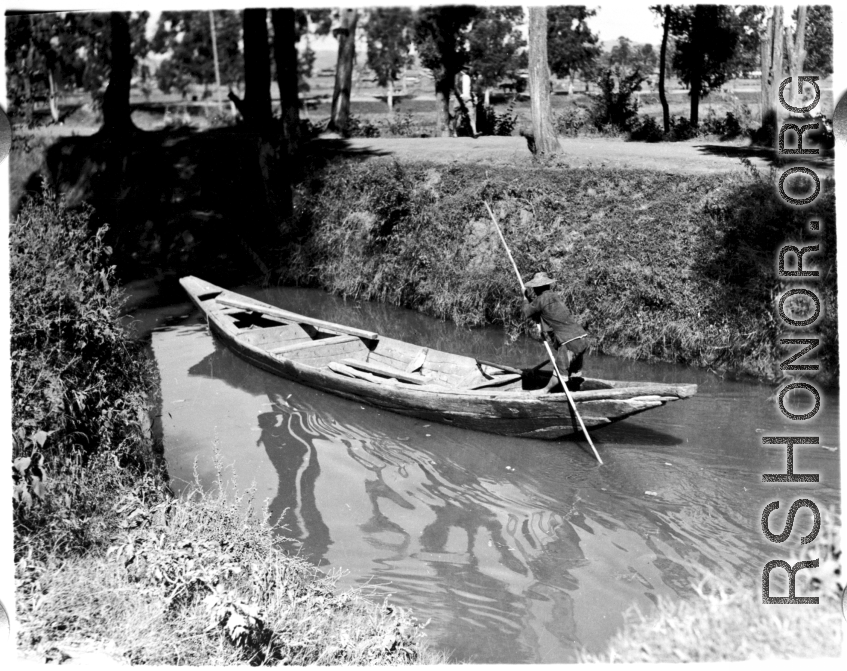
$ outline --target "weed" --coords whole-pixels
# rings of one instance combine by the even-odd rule
[[[149,363],[141,352],[141,344],[131,341],[118,319],[123,296],[115,285],[114,269],[106,264],[111,251],[103,242],[105,229],[90,237],[87,228],[87,211],[72,213],[66,210],[59,198],[49,193],[40,201],[26,205],[10,227],[11,336],[12,408],[13,431],[21,451],[25,439],[40,430],[52,434],[47,448],[63,453],[76,449],[91,453],[103,445],[120,455],[128,455],[143,438],[146,427],[146,395],[149,389]]]
[[[205,492],[196,477],[194,487],[178,500],[125,485],[112,491],[109,511],[116,516],[114,523],[102,529],[102,542],[82,555],[51,554],[41,562],[31,555],[18,558],[15,574],[18,597],[19,642],[23,649],[41,654],[55,647],[75,656],[74,648],[80,641],[113,651],[113,656],[135,663],[158,664],[398,664],[443,662],[441,655],[425,650],[422,625],[404,611],[370,601],[360,590],[337,592],[337,576],[326,576],[302,559],[285,555],[276,545],[277,535],[267,523],[267,510],[256,511],[252,491],[242,492],[222,477],[222,465],[216,457],[217,485]],[[123,480],[116,466],[104,464],[108,480]]]
[[[555,275],[566,304],[593,335],[595,348],[604,353],[745,372],[774,379],[781,351],[772,311],[775,292],[780,291],[773,268],[775,245],[802,235],[808,217],[833,222],[834,199],[831,184],[825,185],[814,211],[801,214],[775,199],[772,175],[668,175],[651,171],[533,167],[517,175],[507,168],[469,165],[442,166],[374,159],[367,162],[343,161],[324,168],[321,177],[297,186],[297,212],[309,222],[307,237],[291,248],[297,263],[280,269],[286,281],[315,284],[347,296],[391,302],[470,326],[500,323],[512,334],[522,329],[519,294],[482,202],[492,203],[520,268],[527,274],[543,269]],[[827,341],[820,367],[838,376],[835,265],[828,261],[819,286],[824,306],[821,329]],[[825,226],[822,243],[830,260],[836,252],[834,226]]]

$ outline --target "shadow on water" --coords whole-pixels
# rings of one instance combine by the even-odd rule
[[[162,376],[162,417],[168,466],[177,481],[193,462],[211,463],[210,446],[217,441],[224,461],[256,483],[259,496],[269,497],[273,519],[283,521],[288,547],[321,566],[348,570],[342,584],[362,586],[431,621],[429,640],[461,662],[572,662],[579,647],[599,650],[622,623],[622,613],[634,605],[648,612],[659,598],[692,598],[691,583],[700,567],[735,575],[759,573],[772,550],[758,528],[765,492],[760,483],[763,469],[780,466],[747,447],[759,441],[758,427],[781,431],[765,386],[718,380],[700,372],[673,366],[655,366],[591,356],[592,372],[602,377],[700,382],[699,395],[593,433],[606,464],[600,467],[580,442],[518,440],[456,429],[384,412],[290,382],[252,367],[223,346],[182,306],[169,312],[168,325],[152,332],[152,345]],[[505,343],[502,329],[465,330],[390,306],[346,302],[310,289],[252,289],[243,292],[295,310],[359,326],[376,326],[387,335],[490,358],[500,350],[515,364],[536,363],[540,347],[530,342]],[[819,498],[837,499],[837,452],[804,451],[804,468],[827,474]],[[837,423],[821,424],[822,443],[837,445]],[[837,417],[837,398],[833,398],[830,416]]]

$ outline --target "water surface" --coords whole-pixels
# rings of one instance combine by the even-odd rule
[[[572,662],[578,647],[601,651],[632,605],[648,612],[658,598],[692,598],[691,582],[698,566],[758,581],[764,562],[785,556],[810,523],[801,511],[791,540],[775,550],[759,529],[762,508],[777,498],[783,505],[772,517],[771,530],[782,530],[785,510],[798,495],[811,498],[819,505],[836,505],[839,485],[838,394],[827,391],[823,411],[801,429],[826,447],[796,447],[795,471],[822,473],[818,485],[762,485],[761,473],[785,471],[785,448],[762,448],[760,436],[799,433],[777,412],[769,385],[721,380],[712,374],[672,365],[646,365],[604,357],[588,357],[586,372],[593,377],[700,384],[698,395],[592,433],[605,465],[599,466],[584,441],[538,441],[507,438],[433,424],[380,411],[278,378],[244,363],[210,335],[198,311],[185,300],[133,313],[151,339],[162,382],[161,424],[170,474],[176,484],[190,481],[195,460],[203,481],[212,481],[214,445],[243,488],[255,483],[259,499],[269,499],[273,520],[282,520],[289,547],[323,568],[345,570],[344,586],[362,586],[432,622],[427,629],[430,641],[460,662]],[[468,331],[397,307],[337,299],[318,290],[241,288],[235,290],[292,310],[436,348],[518,366],[534,365],[544,357],[542,346],[529,340],[508,343],[501,328]]]

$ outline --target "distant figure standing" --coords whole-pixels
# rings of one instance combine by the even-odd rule
[[[580,324],[575,321],[559,298],[550,288],[555,281],[543,272],[538,272],[526,284],[525,301],[522,309],[524,317],[541,324],[541,338],[548,338],[556,355],[556,362],[560,372],[568,374],[568,389],[576,392],[583,381],[582,373],[584,354],[588,347],[587,332]],[[547,385],[539,394],[549,393],[560,381],[554,370]]]

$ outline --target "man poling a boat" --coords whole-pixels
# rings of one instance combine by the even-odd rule
[[[553,280],[544,272],[538,272],[529,281],[525,282],[525,299],[522,310],[524,316],[540,326],[540,339],[548,339],[556,354],[556,361],[559,371],[568,371],[568,390],[578,391],[583,381],[582,373],[584,354],[588,347],[587,331],[573,318],[561,300],[552,290]],[[542,394],[549,393],[560,382],[555,369],[546,387],[536,393]]]

